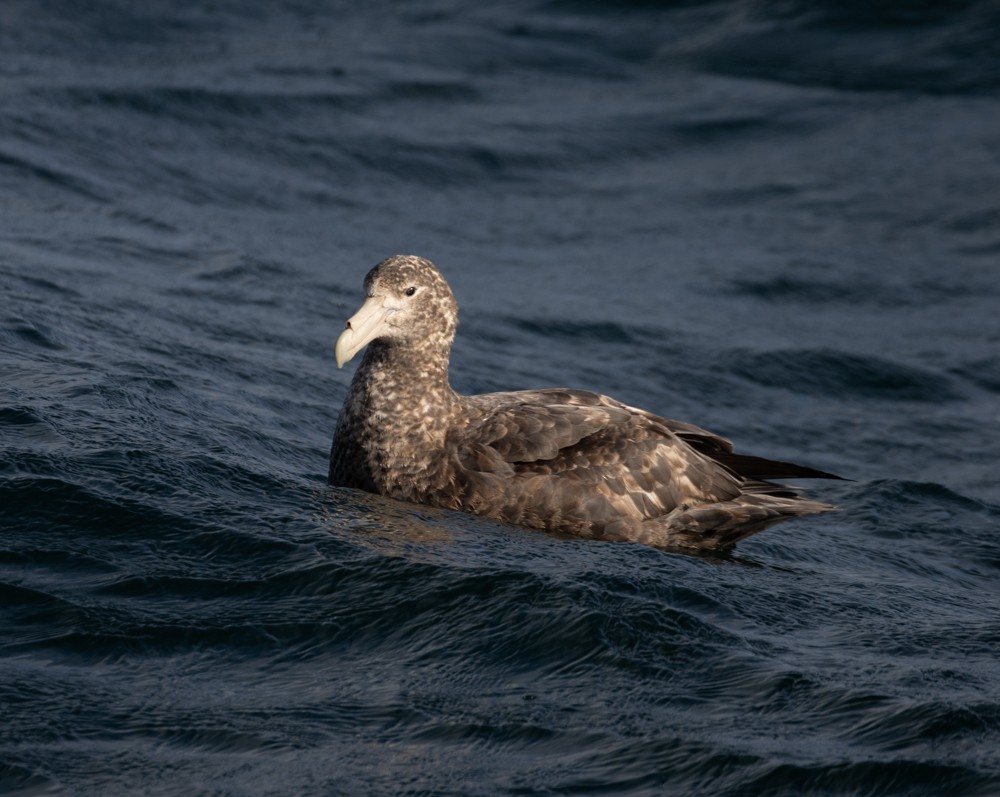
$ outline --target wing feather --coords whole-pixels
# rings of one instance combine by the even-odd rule
[[[689,501],[726,500],[739,495],[741,479],[674,432],[669,421],[594,393],[555,389],[481,396],[490,406],[486,417],[468,432],[470,439],[495,451],[522,479],[530,479],[534,490],[538,488],[537,477],[555,477],[572,500],[584,500],[578,496],[586,495],[591,511],[603,501],[610,515],[623,512],[639,517],[652,517]],[[709,448],[725,450],[729,442],[686,423],[675,426],[687,435],[699,435],[710,441]]]
[[[470,431],[470,438],[494,448],[507,462],[531,462],[555,459],[561,450],[574,446],[584,439],[609,426],[627,420],[627,412],[613,408],[590,407],[556,404],[544,404],[523,401],[497,408]]]

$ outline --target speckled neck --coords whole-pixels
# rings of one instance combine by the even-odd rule
[[[337,427],[331,458],[331,481],[412,500],[410,493],[425,488],[427,480],[432,479],[447,434],[462,423],[461,399],[448,384],[448,352],[439,357],[428,357],[426,351],[376,340],[368,348],[353,380]]]
[[[448,382],[449,349],[428,357],[428,351],[377,340],[367,350],[351,385],[352,394],[356,388],[364,397],[367,411],[385,415],[383,422],[386,428],[400,427],[401,432],[413,426],[432,427],[434,419],[443,415],[450,416],[459,399]]]

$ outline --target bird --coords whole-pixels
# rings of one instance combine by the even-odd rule
[[[664,550],[727,551],[741,540],[782,520],[835,510],[832,505],[803,497],[773,479],[841,477],[814,468],[737,453],[729,440],[689,423],[671,420],[588,390],[556,388],[460,395],[449,384],[450,355],[458,324],[458,304],[444,276],[431,261],[412,255],[394,255],[370,269],[364,280],[365,300],[335,342],[334,353],[339,368],[365,349],[340,411],[331,448],[328,481],[332,486],[358,489],[399,500],[467,512],[508,524],[587,539],[641,543]]]

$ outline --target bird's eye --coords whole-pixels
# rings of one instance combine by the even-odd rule
[[[413,296],[417,292],[417,288],[412,286],[408,288],[404,292],[407,297]]]

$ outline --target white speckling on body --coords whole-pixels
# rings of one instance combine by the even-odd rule
[[[462,396],[452,391],[448,379],[450,353],[458,322],[458,308],[449,286],[433,264],[417,256],[394,256],[374,267],[365,278],[365,294],[391,308],[382,325],[373,331],[341,411],[331,451],[329,483],[358,488],[401,499],[474,512],[497,520],[595,538],[637,541],[668,548],[724,549],[769,525],[791,517],[832,510],[829,505],[803,499],[768,479],[806,476],[837,478],[809,468],[735,454],[729,441],[690,424],[669,420],[585,390],[554,389]]]

